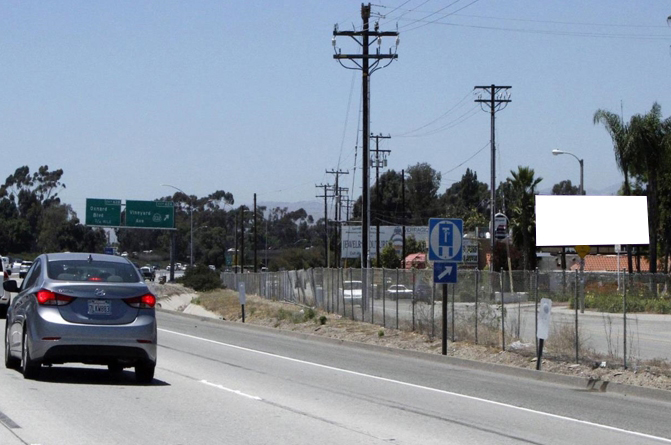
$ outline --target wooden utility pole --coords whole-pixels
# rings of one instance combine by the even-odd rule
[[[324,226],[325,234],[324,239],[325,257],[325,261],[324,265],[328,268],[330,267],[329,246],[328,233],[328,212],[327,199],[335,195],[328,195],[327,191],[333,185],[327,184],[319,184],[314,187],[323,188],[323,195],[316,195],[317,198],[324,198]]]
[[[376,153],[371,156],[371,162],[376,170],[376,181],[375,185],[376,191],[376,206],[375,210],[376,220],[376,262],[379,268],[380,262],[380,223],[381,199],[381,191],[379,181],[379,171],[381,166],[386,166],[386,157],[392,150],[383,150],[379,149],[379,139],[390,139],[391,135],[383,136],[382,134],[376,135],[371,134],[371,139],[375,139],[376,148],[370,152]]]
[[[326,173],[335,175],[335,185],[333,189],[334,190],[335,204],[334,220],[336,221],[336,240],[339,244],[341,237],[339,211],[339,199],[341,187],[340,189],[339,184],[339,176],[349,174],[349,171],[335,170],[326,170]],[[340,250],[339,245],[336,251],[336,262],[339,268],[340,264]]]
[[[493,271],[494,264],[494,253],[496,238],[494,235],[494,223],[496,211],[496,194],[495,171],[495,113],[503,109],[511,102],[510,95],[507,91],[512,86],[497,86],[493,84],[489,86],[475,86],[475,89],[480,89],[489,93],[489,98],[483,98],[480,96],[474,102],[479,103],[483,109],[487,106],[491,115],[491,155],[490,212],[490,237],[491,243],[490,266],[490,271]]]
[[[380,52],[383,37],[396,37],[396,50],[399,44],[398,32],[379,32],[379,24],[375,22],[374,31],[370,31],[369,22],[371,14],[371,4],[362,4],[361,13],[364,28],[360,31],[339,31],[338,26],[334,27],[332,43],[335,51],[334,58],[344,67],[348,69],[358,69],[362,71],[362,128],[364,136],[363,141],[362,170],[362,249],[361,260],[362,268],[370,268],[369,241],[370,222],[369,181],[369,151],[370,103],[369,86],[372,73],[387,66],[399,56],[390,49],[388,55]],[[361,46],[362,54],[343,54],[336,46],[336,40],[337,36],[348,36]],[[378,47],[374,53],[370,54],[371,37],[377,42]],[[355,66],[348,66],[343,63],[344,59],[350,62]],[[382,60],[389,61],[385,66],[379,66]]]

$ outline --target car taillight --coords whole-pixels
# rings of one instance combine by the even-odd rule
[[[73,301],[75,297],[72,297],[60,294],[47,290],[41,290],[36,293],[37,302],[41,305],[50,305],[61,306],[66,305]]]
[[[156,303],[156,297],[152,294],[149,293],[144,295],[136,297],[123,299],[129,306],[136,308],[153,308]]]
[[[4,274],[4,280],[8,280],[9,279],[9,275],[7,271],[5,269],[3,276]]]

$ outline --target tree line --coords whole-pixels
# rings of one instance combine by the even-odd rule
[[[253,264],[253,245],[257,246],[257,262],[273,269],[322,267],[327,264],[323,239],[328,238],[331,264],[336,264],[339,243],[337,225],[323,217],[315,219],[303,209],[257,207],[256,212],[245,205],[235,207],[234,195],[219,189],[204,198],[179,192],[156,199],[175,201],[175,224],[174,250],[178,260],[187,261],[191,248],[191,218],[193,218],[194,262],[222,267],[227,264],[227,252],[245,247],[244,265]],[[66,187],[62,180],[63,170],[50,170],[45,164],[32,174],[27,166],[19,167],[0,187],[0,248],[3,254],[32,254],[51,251],[101,251],[107,242],[105,230],[83,226],[70,205],[61,202],[58,193]],[[600,109],[593,116],[594,125],[603,125],[611,137],[616,163],[624,178],[620,195],[644,195],[648,197],[650,243],[646,250],[650,260],[650,272],[657,272],[659,263],[667,274],[671,244],[671,118],[663,119],[660,105],[655,103],[649,112],[632,116],[628,122],[615,113]],[[463,218],[466,231],[489,227],[490,186],[480,181],[475,171],[467,169],[463,176],[440,193],[442,176],[427,163],[419,163],[401,171],[387,170],[370,189],[371,225],[426,225],[430,217]],[[542,180],[530,166],[519,166],[496,186],[494,208],[507,216],[512,230],[511,261],[513,269],[535,269],[536,262],[534,197]],[[151,251],[164,258],[170,253],[172,235],[169,231],[115,229],[119,250],[131,252]],[[552,194],[577,195],[580,189],[567,179],[552,186]],[[498,246],[494,253],[495,269],[508,268],[504,247]],[[361,220],[362,200],[360,196],[355,202],[349,220],[354,223]],[[401,259],[393,257],[393,252],[387,251],[381,257],[385,264],[398,264]],[[633,271],[632,249],[628,246],[628,268]],[[421,249],[421,243],[414,243],[412,248]]]

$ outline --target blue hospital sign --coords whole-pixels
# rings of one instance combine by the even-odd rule
[[[429,260],[441,262],[461,262],[463,254],[462,244],[463,232],[463,220],[458,219],[433,218],[429,220]]]

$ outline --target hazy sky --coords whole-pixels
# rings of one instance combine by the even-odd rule
[[[331,40],[336,22],[342,31],[361,27],[361,1],[120,1],[1,1],[0,6],[0,129],[3,159],[0,163],[0,181],[25,164],[34,172],[41,165],[64,169],[62,199],[73,206],[83,221],[85,198],[152,200],[175,192],[160,184],[169,183],[199,197],[221,189],[234,193],[236,203],[249,203],[256,191],[259,201],[315,201],[316,184],[334,181],[325,169],[349,170],[342,183],[357,197],[361,192],[360,137],[361,72],[343,69],[333,58]],[[443,174],[441,193],[471,167],[486,184],[490,176],[490,117],[475,102],[474,85],[511,85],[511,104],[497,114],[497,183],[520,165],[533,167],[543,190],[564,179],[579,183],[579,163],[570,156],[551,156],[553,147],[569,151],[584,159],[586,192],[592,193],[618,185],[622,178],[615,165],[611,140],[603,127],[592,124],[593,113],[600,107],[629,117],[648,111],[657,100],[665,116],[671,114],[671,29],[666,22],[671,4],[658,1],[592,0],[545,2],[526,0],[376,0],[372,11],[382,30],[400,30],[399,60],[371,76],[371,132],[392,135],[380,147],[392,150],[387,167],[399,170],[424,161]],[[345,53],[361,51],[352,40],[341,36],[336,43]],[[385,52],[395,40],[386,38],[381,46]]]

